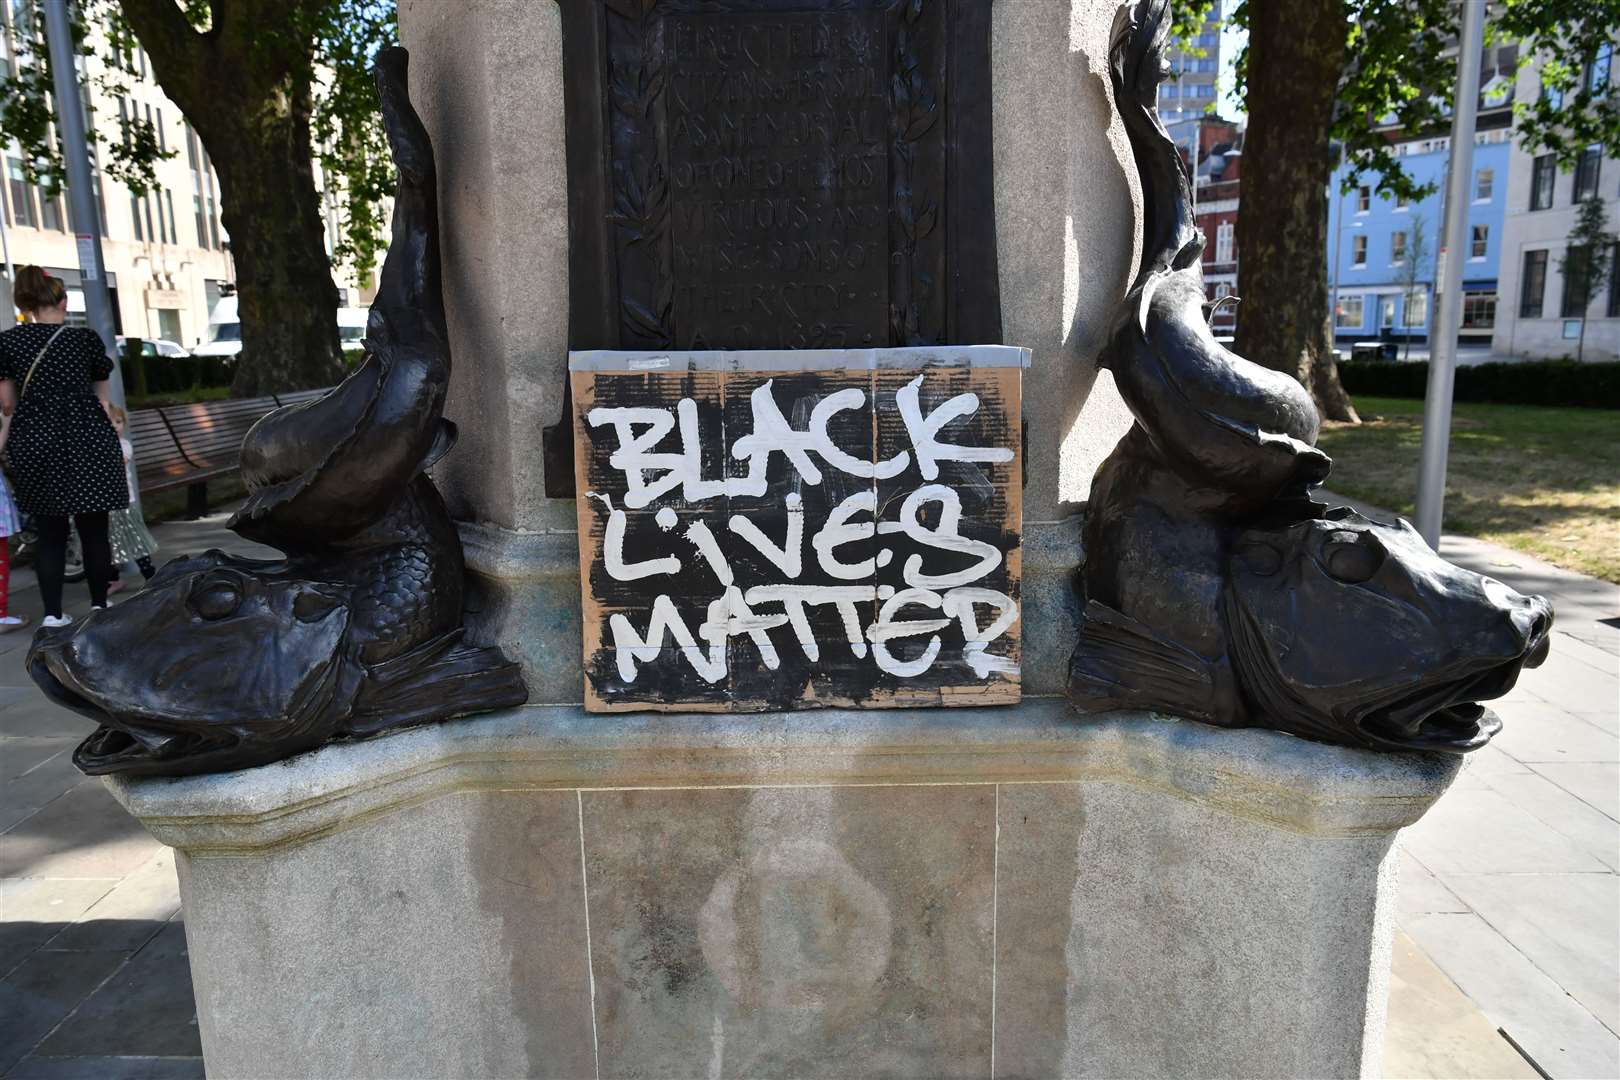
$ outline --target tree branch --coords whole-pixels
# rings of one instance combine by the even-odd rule
[[[205,92],[209,43],[208,36],[194,29],[175,0],[118,0],[125,19],[152,61],[165,93],[188,115],[205,111],[199,107],[206,93],[217,93],[220,88]]]

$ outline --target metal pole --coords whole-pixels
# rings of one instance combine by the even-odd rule
[[[1461,277],[1465,260],[1458,256],[1464,249],[1472,165],[1486,0],[1462,0],[1462,18],[1459,44],[1457,86],[1444,207],[1444,236],[1437,263],[1435,279],[1436,302],[1430,325],[1431,357],[1425,404],[1417,503],[1417,528],[1430,547],[1438,549],[1441,532],[1455,373],[1456,343],[1461,317]]]
[[[5,214],[0,212],[0,253],[3,253],[6,277],[6,301],[11,311],[12,323],[16,321],[18,313],[13,296],[13,287],[15,283],[15,272],[9,252],[8,228],[5,221]]]
[[[75,229],[82,287],[89,326],[101,336],[114,364],[111,386],[112,401],[121,407],[125,404],[124,388],[116,350],[115,331],[100,242],[100,223],[92,191],[93,177],[90,166],[83,105],[79,86],[66,0],[43,0],[54,89],[58,129],[67,175],[67,197]]]

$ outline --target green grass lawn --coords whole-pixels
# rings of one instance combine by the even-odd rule
[[[1608,410],[1463,403],[1455,405],[1447,477],[1444,528],[1523,551],[1564,567],[1620,583],[1620,413]],[[1328,488],[1410,516],[1414,511],[1422,425],[1422,401],[1358,396],[1355,400],[1363,425],[1326,424],[1318,443],[1335,461]]]

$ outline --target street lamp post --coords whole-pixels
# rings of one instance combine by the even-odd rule
[[[1456,342],[1460,327],[1462,257],[1472,165],[1483,38],[1484,0],[1463,0],[1459,45],[1457,87],[1445,187],[1444,236],[1436,267],[1436,305],[1431,327],[1431,357],[1425,404],[1417,500],[1417,529],[1431,547],[1438,549],[1441,532],[1455,374]]]
[[[93,177],[90,166],[82,99],[79,86],[66,0],[47,0],[43,3],[53,80],[58,129],[68,181],[66,194],[75,230],[82,286],[88,323],[101,337],[114,363],[111,390],[112,400],[121,407],[125,404],[124,387],[117,355],[114,324],[101,249],[99,216],[92,192]]]

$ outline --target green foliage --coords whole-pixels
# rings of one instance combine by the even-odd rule
[[[1203,57],[1207,51],[1197,46],[1197,40],[1214,6],[1214,0],[1172,0],[1171,9],[1172,21],[1170,36],[1177,49],[1187,56]]]
[[[1580,363],[1567,360],[1495,362],[1456,368],[1454,401],[1467,402],[1612,409],[1620,409],[1620,362]],[[1360,362],[1340,363],[1339,373],[1345,389],[1353,394],[1422,400],[1426,393],[1429,363]]]
[[[1616,239],[1615,234],[1608,231],[1606,206],[1600,196],[1594,195],[1581,202],[1576,222],[1568,235],[1565,253],[1556,260],[1564,280],[1584,283],[1584,292],[1587,300],[1601,292],[1608,279],[1612,266],[1608,250]]]
[[[296,37],[298,49],[309,52],[318,73],[310,124],[315,145],[311,148],[326,184],[341,210],[342,224],[334,262],[349,264],[363,278],[376,264],[387,242],[383,202],[394,186],[393,169],[377,111],[377,100],[370,70],[378,48],[397,43],[396,9],[392,0],[324,0],[309,18],[293,8],[276,33]],[[0,141],[13,138],[20,147],[27,178],[54,193],[66,186],[65,172],[55,135],[51,72],[42,16],[35,9],[17,33],[17,74],[0,81]],[[114,99],[128,97],[136,70],[138,41],[116,0],[82,0],[71,8],[76,51],[83,57],[93,50],[97,88]],[[89,120],[90,136],[105,172],[137,195],[157,187],[155,165],[178,152],[161,150],[157,132],[142,116],[130,115],[115,125],[106,116]],[[213,9],[210,0],[182,0],[178,5],[193,29],[208,31]],[[288,44],[265,37],[259,42],[267,49]]]
[[[1612,56],[1620,22],[1620,0],[1504,0],[1492,6],[1492,17],[1487,26],[1487,41],[1517,41],[1521,47],[1521,65],[1540,52],[1548,57],[1540,71],[1542,92],[1535,101],[1515,103],[1519,139],[1527,152],[1553,152],[1562,168],[1572,168],[1585,148],[1595,144],[1620,146],[1620,102],[1612,89],[1612,78],[1589,78],[1592,63],[1607,46]]]
[[[377,3],[364,0],[335,0],[320,11],[315,33],[317,63],[321,74],[315,95],[312,129],[318,159],[327,190],[336,196],[343,215],[333,262],[349,264],[363,278],[376,265],[387,244],[384,201],[396,187],[396,177],[380,117],[377,94],[371,71],[377,51],[399,41],[395,3]]]
[[[35,5],[13,5],[16,73],[0,81],[0,140],[15,140],[20,149],[26,179],[55,196],[66,187],[65,169],[55,137],[54,90],[43,12]],[[108,174],[139,195],[156,187],[154,164],[173,156],[175,151],[162,152],[154,126],[139,116],[128,116],[117,127],[117,137],[109,139],[108,124],[89,121],[90,137],[101,149],[96,156]],[[117,97],[128,92],[124,72],[132,62],[132,39],[120,39],[116,32],[109,34],[102,60],[106,69],[95,78],[100,87]],[[90,39],[87,21],[105,0],[90,0],[69,9],[75,52],[82,56]]]
[[[1417,185],[1393,152],[1388,129],[1410,136],[1447,130],[1449,105],[1455,95],[1456,57],[1445,52],[1458,33],[1457,5],[1451,0],[1345,0],[1347,39],[1345,65],[1331,137],[1343,146],[1347,167],[1340,188],[1347,193],[1368,180],[1381,195],[1419,199],[1435,191],[1435,184]],[[1620,145],[1620,102],[1606,84],[1599,87],[1585,85],[1587,64],[1620,28],[1620,0],[1503,0],[1490,6],[1487,18],[1487,41],[1517,41],[1522,66],[1540,53],[1550,57],[1542,69],[1543,85],[1553,92],[1532,103],[1517,103],[1519,137],[1526,150],[1554,152],[1564,167],[1572,167],[1582,148],[1593,144]],[[1240,50],[1234,66],[1237,95],[1246,94],[1247,48]],[[1229,23],[1247,29],[1249,0],[1237,0],[1229,14]]]

